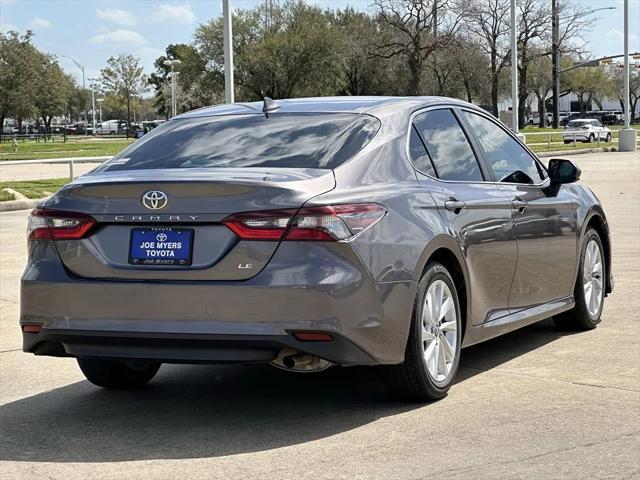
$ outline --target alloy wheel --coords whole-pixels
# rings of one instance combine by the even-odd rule
[[[602,257],[599,245],[596,241],[592,239],[588,243],[585,251],[583,269],[583,285],[585,302],[589,315],[596,317],[601,308],[603,293],[603,268]]]
[[[426,292],[421,321],[422,323],[421,336],[424,360],[430,375],[436,382],[444,382],[449,376],[458,352],[458,343],[457,338],[458,332],[457,315],[454,298],[448,285],[441,280],[436,280],[429,287]]]

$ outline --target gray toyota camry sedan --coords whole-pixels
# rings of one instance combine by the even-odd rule
[[[599,323],[605,297],[613,288],[608,222],[597,196],[579,180],[581,170],[568,160],[552,159],[546,167],[510,131],[483,110],[462,101],[436,97],[349,97],[284,100],[232,104],[200,109],[171,119],[95,170],[70,183],[31,212],[28,229],[29,260],[22,278],[21,319],[24,351],[40,355],[75,357],[88,380],[107,389],[138,388],[152,379],[162,363],[268,363],[287,371],[314,372],[333,366],[376,365],[392,394],[420,401],[444,397],[455,378],[463,348],[551,316],[561,328],[592,329]]]

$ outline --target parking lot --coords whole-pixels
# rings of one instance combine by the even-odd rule
[[[594,331],[576,333],[558,332],[549,320],[463,351],[459,377],[446,399],[427,405],[405,404],[388,399],[378,381],[376,370],[365,368],[334,369],[315,375],[293,375],[264,366],[165,366],[145,390],[134,392],[106,392],[85,381],[74,360],[37,357],[22,353],[18,324],[19,280],[26,258],[25,237],[26,211],[0,213],[1,274],[0,363],[0,468],[2,478],[109,479],[226,478],[406,478],[489,479],[522,478],[610,479],[640,478],[640,153],[581,154],[571,157],[583,170],[582,178],[602,199],[613,232],[615,291],[606,301],[602,324]]]

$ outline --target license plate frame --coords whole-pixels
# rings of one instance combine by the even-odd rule
[[[130,232],[129,242],[128,259],[129,264],[139,266],[176,266],[183,267],[192,265],[194,235],[194,229],[190,228],[162,227],[157,227],[139,228],[132,228]],[[156,248],[155,244],[159,242],[172,243],[181,242],[180,248]],[[141,242],[146,241],[154,244],[149,248],[143,248]],[[155,251],[157,254],[150,255],[148,251]],[[146,255],[139,254],[143,250],[147,251]],[[134,241],[140,245],[134,248]],[[164,235],[164,239],[158,238]],[[142,237],[148,236],[147,240]],[[173,252],[172,256],[169,252]]]

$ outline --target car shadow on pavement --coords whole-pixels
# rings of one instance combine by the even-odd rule
[[[106,462],[161,459],[201,458],[267,450],[327,437],[356,428],[381,418],[429,406],[404,403],[390,399],[383,389],[376,369],[363,367],[337,368],[317,374],[291,374],[266,366],[186,366],[164,365],[156,378],[144,389],[133,392],[112,392],[99,389],[85,381],[75,383],[0,406],[0,460],[35,462]],[[550,327],[540,324],[464,350],[458,383],[559,338],[560,334]]]
[[[482,343],[463,349],[456,383],[462,382],[486,371],[494,369],[504,363],[550,343],[562,337],[579,333],[575,331],[562,331],[557,328],[551,318],[549,318]]]

